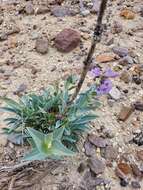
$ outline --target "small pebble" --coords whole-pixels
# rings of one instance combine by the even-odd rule
[[[84,10],[81,10],[81,14],[82,16],[86,16],[90,14],[90,11],[86,9],[82,9]]]
[[[141,186],[138,181],[132,181],[131,184],[132,188],[136,189],[140,189],[141,187]]]
[[[120,185],[123,187],[124,187],[128,186],[129,182],[125,179],[121,179],[120,181]]]
[[[113,52],[119,56],[122,57],[124,57],[128,55],[128,49],[123,47],[113,47]]]
[[[131,57],[127,55],[128,56],[126,56],[119,60],[119,64],[125,66],[129,64],[133,64],[134,62],[132,58],[133,57]]]
[[[117,100],[119,100],[121,96],[121,92],[117,89],[119,88],[114,87],[110,90],[109,95],[110,95],[112,99]]]
[[[132,78],[135,83],[135,84],[140,85],[142,81],[141,80],[138,76],[133,76],[133,78]]]
[[[35,48],[38,53],[45,54],[48,52],[48,40],[45,38],[38,38],[35,45]]]

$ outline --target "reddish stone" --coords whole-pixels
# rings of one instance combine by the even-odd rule
[[[126,175],[130,174],[131,172],[132,174],[132,170],[130,166],[126,163],[119,163],[118,166],[119,169]]]
[[[96,61],[100,63],[104,63],[114,61],[115,59],[115,55],[109,54],[100,54],[102,55],[98,55],[96,58]]]
[[[120,16],[124,17],[126,19],[134,19],[135,17],[135,13],[132,11],[128,9],[123,9],[120,14]]]
[[[126,121],[133,112],[134,111],[134,107],[130,106],[132,107],[123,106],[121,109],[120,113],[119,114],[118,119],[122,121]]]
[[[66,52],[66,53],[71,51],[78,46],[78,45],[80,41],[80,34],[76,31],[72,29],[65,29],[62,31],[56,36],[55,41],[55,47],[61,52]]]
[[[126,175],[117,167],[115,170],[115,172],[116,176],[120,178],[121,179],[126,179]]]

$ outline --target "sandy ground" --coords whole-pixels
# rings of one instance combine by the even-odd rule
[[[9,36],[7,40],[0,42],[0,69],[4,70],[8,77],[5,78],[0,75],[0,95],[5,95],[17,99],[17,96],[12,93],[22,84],[28,85],[27,86],[26,92],[37,91],[46,87],[55,81],[64,79],[68,74],[75,73],[79,74],[82,67],[82,62],[85,56],[81,48],[79,47],[67,54],[61,53],[57,51],[53,44],[53,40],[57,33],[66,28],[72,28],[80,32],[82,36],[82,41],[83,49],[88,49],[90,45],[93,27],[96,19],[96,15],[90,14],[85,17],[81,16],[79,12],[76,16],[68,16],[61,18],[57,18],[49,13],[36,15],[17,14],[17,7],[7,3],[8,1],[0,5],[4,10],[0,13],[3,17],[4,21],[0,27],[0,31],[6,31],[11,27],[19,27],[21,32]],[[133,137],[133,131],[140,130],[143,125],[143,112],[139,112],[135,111],[126,122],[118,122],[117,117],[122,105],[128,105],[137,100],[143,98],[143,86],[131,82],[126,84],[118,78],[113,80],[114,86],[118,86],[121,93],[121,98],[117,101],[113,101],[113,107],[110,106],[107,97],[101,97],[102,106],[97,112],[100,117],[95,122],[93,131],[97,133],[102,125],[113,132],[114,136],[111,140],[112,144],[118,146],[121,155],[125,153],[128,155],[128,159],[133,159],[137,150],[143,149],[134,144],[132,145],[127,142]],[[123,26],[123,31],[118,34],[112,34],[110,26],[104,33],[101,44],[98,45],[94,56],[94,60],[97,55],[105,53],[112,53],[112,46],[120,46],[127,47],[134,56],[134,58],[138,64],[143,64],[143,17],[140,17],[139,10],[143,0],[123,1],[118,6],[119,0],[109,1],[113,5],[108,7],[107,15],[111,15],[110,24],[117,20],[121,22]],[[55,177],[49,175],[43,179],[40,185],[33,187],[32,190],[54,190],[58,189],[57,185],[52,185],[48,186],[47,183],[54,182],[67,176],[70,178],[70,183],[75,183],[77,178],[80,178],[76,168],[83,159],[82,153],[72,160],[68,161],[68,167],[66,168]],[[117,166],[115,162],[112,167],[107,167],[103,176],[112,181],[111,190],[117,190],[124,189],[128,190],[133,189],[129,186],[124,188],[119,185],[119,181],[115,174],[114,169]],[[47,54],[43,55],[40,54],[35,51],[35,37],[46,36],[49,40],[49,49]],[[131,10],[134,10],[136,15],[134,19],[130,20],[126,20],[119,16],[121,9],[126,5],[130,5]],[[108,63],[101,63],[102,68],[109,66],[114,67],[118,66],[118,60]],[[1,114],[0,119],[2,128],[4,126],[3,121],[5,114]],[[112,37],[114,40],[113,44],[107,46],[107,43]],[[32,74],[33,67],[37,69],[37,74]],[[72,6],[78,11],[78,3]],[[128,94],[123,93],[124,89],[128,89]],[[87,76],[87,82],[90,82],[90,76]],[[22,0],[21,4],[27,3],[23,0]],[[65,4],[70,4],[67,0]],[[129,31],[133,31],[131,36]],[[106,24],[106,16],[104,21]],[[7,62],[10,64],[5,64]]]

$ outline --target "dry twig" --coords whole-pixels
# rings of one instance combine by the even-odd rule
[[[13,190],[14,183],[16,179],[16,176],[13,176],[10,182],[8,190]]]
[[[93,55],[95,50],[96,44],[100,42],[101,38],[102,30],[102,22],[103,18],[107,3],[108,0],[102,0],[100,7],[99,14],[97,19],[97,23],[94,31],[93,38],[90,49],[89,50],[88,54],[84,62],[84,66],[78,83],[74,93],[69,104],[71,104],[76,98],[79,93],[86,76],[91,64]]]

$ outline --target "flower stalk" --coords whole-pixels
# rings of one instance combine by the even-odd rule
[[[73,104],[72,103],[76,98],[80,91],[83,84],[88,71],[89,71],[90,66],[92,61],[93,53],[94,55],[95,48],[98,42],[99,43],[101,41],[101,37],[103,29],[102,26],[102,22],[103,18],[107,3],[108,0],[102,0],[101,3],[99,12],[97,20],[97,23],[94,30],[93,37],[91,44],[91,46],[89,50],[88,54],[85,60],[84,59],[84,64],[82,72],[79,80],[74,93],[73,94],[73,95],[69,103],[69,104]]]

